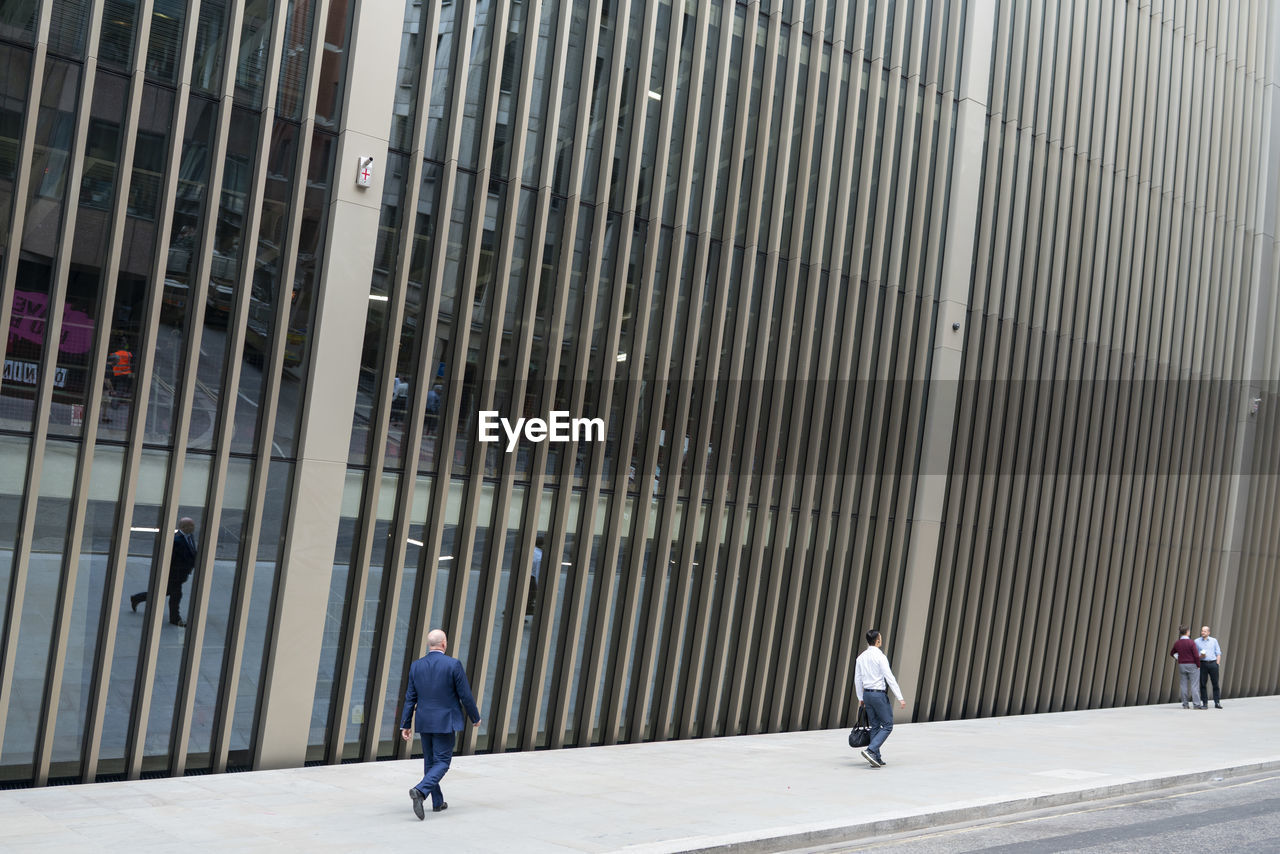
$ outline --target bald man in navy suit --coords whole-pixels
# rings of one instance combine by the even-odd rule
[[[427,634],[428,654],[411,664],[401,720],[401,734],[404,741],[411,741],[414,731],[411,727],[416,712],[416,731],[422,736],[424,759],[424,777],[410,792],[413,810],[419,820],[424,819],[424,799],[430,795],[434,813],[447,809],[439,783],[450,767],[456,733],[465,727],[463,708],[475,727],[480,725],[481,718],[462,665],[458,660],[446,655],[447,637],[441,629],[434,629]]]

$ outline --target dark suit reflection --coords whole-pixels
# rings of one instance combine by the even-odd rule
[[[179,521],[179,530],[175,532],[172,544],[170,565],[166,588],[169,604],[169,623],[181,626],[186,625],[181,617],[180,608],[183,586],[193,573],[197,555],[197,546],[194,534],[194,521],[188,518]],[[131,607],[136,611],[138,605],[148,600],[148,592],[142,591],[131,596]]]

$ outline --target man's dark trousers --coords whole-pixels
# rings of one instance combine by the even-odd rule
[[[188,576],[182,573],[171,571],[167,592],[170,612],[170,621],[175,623],[181,620],[180,604],[182,599],[183,585],[186,581]]]
[[[430,796],[433,809],[439,810],[444,801],[442,790],[439,783],[450,767],[455,741],[455,733],[420,733],[423,742],[424,776],[422,780],[415,788],[425,796]]]
[[[169,605],[170,621],[177,624],[181,619],[180,605],[183,593],[183,586],[190,576],[190,572],[182,573],[171,569],[166,591]],[[148,601],[148,594],[144,591],[133,597],[138,605]]]
[[[1213,698],[1215,705],[1220,705],[1219,664],[1215,661],[1201,661],[1199,678],[1201,701],[1206,707],[1208,703],[1207,684],[1211,678],[1213,687]]]
[[[880,757],[880,747],[889,736],[893,727],[893,721],[891,704],[886,691],[867,689],[864,692],[864,704],[868,713],[868,719],[871,729],[871,739],[867,749],[870,754],[878,758]]]
[[[461,663],[445,654],[442,648],[432,648],[427,655],[411,663],[400,725],[402,730],[408,730],[413,723],[423,742],[424,778],[413,788],[422,795],[431,794],[434,810],[444,809],[445,803],[438,784],[451,764],[455,732],[463,728],[466,718],[477,724],[481,719]]]

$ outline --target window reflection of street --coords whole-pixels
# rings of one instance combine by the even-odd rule
[[[126,454],[122,446],[99,446],[90,483],[75,591],[76,618],[68,635],[62,698],[64,708],[83,708],[91,687],[98,618],[105,593],[114,524],[115,496]],[[23,623],[35,627],[52,625],[76,459],[76,442],[49,442],[39,512],[33,524]],[[291,465],[273,462],[262,512],[262,539],[255,561],[244,656],[237,693],[237,726],[233,734],[232,750],[247,750],[252,706],[257,690],[264,642],[266,620],[288,492]],[[245,513],[252,463],[233,460],[228,470],[223,510],[212,564],[213,580],[204,613],[206,637],[225,637],[235,574],[242,561]],[[148,450],[141,456],[132,527],[126,550],[123,591],[147,588],[157,545],[166,546],[171,535],[156,531],[161,509],[155,502],[163,493],[168,454]],[[5,734],[8,745],[34,745],[46,664],[42,656],[17,656],[13,673],[16,703],[11,709]],[[0,520],[17,520],[29,440],[0,434]],[[109,694],[102,743],[103,773],[111,773],[125,747],[132,693],[115,689]],[[155,690],[173,697],[179,684],[184,633],[164,624],[159,637]],[[114,663],[123,672],[133,673],[145,621],[145,605],[133,614],[126,605],[118,617]],[[203,496],[210,475],[208,463],[188,456],[183,495]],[[15,544],[13,528],[0,522],[0,582],[7,581]],[[221,676],[222,655],[208,654],[201,657],[199,683],[216,686]],[[77,760],[80,744],[73,739],[56,741],[53,751],[54,767]],[[212,717],[198,714],[192,719],[192,745],[206,746],[211,735]],[[163,755],[168,744],[153,743],[149,731],[147,754]],[[201,516],[201,509],[183,503],[180,513]],[[5,754],[10,761],[30,761],[11,748]],[[66,733],[78,732],[68,720]]]
[[[188,445],[193,448],[212,448],[218,415],[218,388],[221,383],[221,357],[226,345],[227,330],[206,326],[201,343],[202,355],[220,354],[218,360],[200,358],[194,385]],[[178,389],[167,379],[153,371],[151,382],[151,405],[147,412],[143,440],[149,443],[165,443],[173,428]],[[0,430],[22,430],[33,416],[34,401],[23,385],[6,381],[0,389]],[[279,455],[294,423],[300,396],[297,375],[286,367],[280,385],[272,453]],[[101,439],[120,441],[126,440],[132,407],[125,405],[113,406],[111,396],[104,394],[98,433]],[[252,435],[260,413],[260,402],[242,391],[237,394],[235,429],[236,435]],[[242,359],[242,389],[260,390],[266,362],[262,355],[249,348],[246,341],[246,351]],[[181,358],[182,340],[180,330],[162,326],[155,348],[155,360],[177,360]],[[83,416],[82,405],[61,401],[56,393],[50,408],[50,423],[70,425]]]
[[[323,21],[312,4],[206,0],[194,21],[184,0],[158,0],[143,7],[110,3],[89,65],[89,15],[46,13],[34,62],[39,3],[32,6],[25,30],[0,21],[0,266],[8,269],[6,362],[0,388],[0,615],[7,612],[11,573],[19,570],[25,600],[12,615],[17,655],[0,759],[0,781],[29,778],[51,678],[62,681],[50,777],[76,776],[91,691],[106,705],[94,746],[98,774],[121,774],[144,677],[151,697],[143,745],[143,773],[165,767],[180,685],[191,684],[195,695],[186,748],[188,770],[209,771],[214,717],[227,676],[224,654],[238,648],[238,684],[231,687],[230,766],[247,766],[274,582],[284,535],[315,293],[322,272],[349,30],[355,3],[335,0]],[[164,624],[152,664],[141,667],[146,612],[113,613],[106,600],[117,583],[129,592],[155,585],[156,558],[167,553],[171,531],[160,531],[172,514],[193,517],[209,550],[199,671],[183,677],[193,638]],[[278,87],[269,79],[282,18],[286,21]],[[323,94],[318,105],[303,96],[317,75]],[[26,220],[15,236],[9,226],[13,210]],[[226,68],[232,39],[238,39],[237,63]],[[48,627],[69,619],[61,641]],[[262,506],[252,500],[265,482]],[[170,493],[179,467],[181,488]]]
[[[194,383],[188,446],[194,448],[212,448],[217,421],[222,358],[226,346],[227,330],[206,325],[201,341],[201,354]],[[286,436],[293,422],[299,397],[297,378],[286,369],[280,389],[280,401],[276,418],[276,435],[273,442],[273,453],[280,453],[280,439]],[[172,429],[174,388],[157,377],[154,381],[163,393],[152,397],[162,403],[156,410],[148,413],[147,441],[162,441]],[[235,433],[251,434],[259,416],[260,402],[239,391],[235,411]],[[242,387],[260,389],[264,362],[250,353],[241,359]],[[162,336],[157,345],[156,358],[179,358],[181,342],[179,336]]]

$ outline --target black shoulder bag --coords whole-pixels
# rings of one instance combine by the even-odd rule
[[[869,746],[871,735],[871,728],[868,721],[866,709],[863,705],[859,710],[855,723],[849,734],[848,741],[851,748],[857,749]]]

